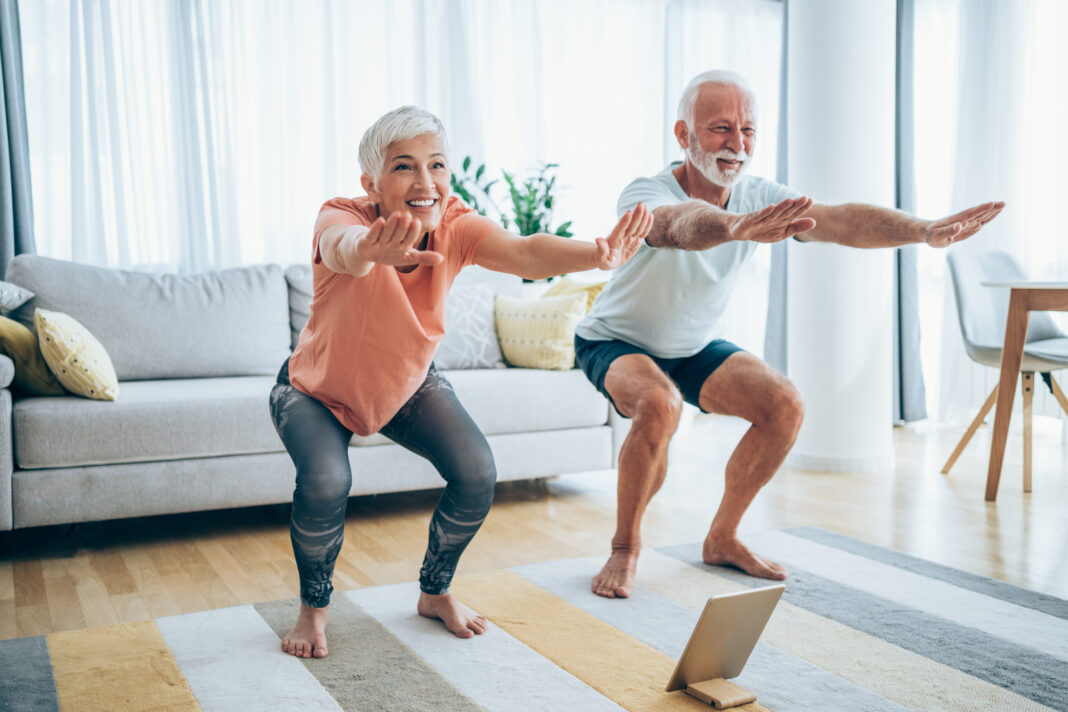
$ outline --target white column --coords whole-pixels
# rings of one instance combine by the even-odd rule
[[[893,250],[859,250],[830,244],[790,244],[788,262],[788,375],[804,394],[807,412],[799,437],[786,462],[793,467],[826,471],[874,471],[892,466],[892,316]],[[895,38],[896,8],[895,0],[788,0],[787,184],[822,203],[862,202],[892,207],[894,199]]]

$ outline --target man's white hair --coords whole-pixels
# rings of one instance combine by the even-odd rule
[[[755,94],[745,78],[740,74],[727,70],[710,70],[697,75],[689,82],[680,99],[678,106],[677,119],[684,121],[692,130],[697,96],[702,85],[709,84],[722,84],[736,87],[746,94],[755,115],[757,103]]]
[[[390,111],[377,120],[362,136],[359,146],[358,156],[362,172],[377,182],[383,169],[388,147],[395,142],[426,134],[433,134],[440,139],[448,155],[448,144],[444,126],[436,116],[419,107],[408,105]]]

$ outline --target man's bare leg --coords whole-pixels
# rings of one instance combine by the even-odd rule
[[[662,485],[666,475],[668,443],[678,426],[683,401],[676,387],[651,359],[643,355],[627,355],[614,360],[606,375],[605,386],[619,410],[633,420],[632,427],[622,446],[619,459],[617,493],[617,528],[612,540],[612,553],[601,571],[592,580],[591,591],[605,597],[628,597],[633,589],[637,563],[641,547],[640,525],[643,514],[650,500]]]
[[[325,631],[328,607],[314,608],[301,603],[297,621],[292,629],[283,639],[281,643],[282,651],[293,656],[306,658],[315,657],[319,658],[326,657],[328,653]]]
[[[753,576],[777,580],[787,578],[785,568],[752,552],[737,538],[737,529],[741,519],[756,495],[778,470],[796,439],[803,417],[803,407],[800,394],[786,378],[751,354],[739,352],[730,356],[706,381],[700,393],[701,407],[707,411],[743,417],[753,424],[737,445],[726,466],[724,494],[703,545],[703,560],[708,564],[734,566]]]
[[[487,627],[486,619],[455,599],[450,593],[434,595],[421,592],[417,606],[418,613],[425,617],[441,620],[449,631],[461,638],[469,638],[483,633]]]

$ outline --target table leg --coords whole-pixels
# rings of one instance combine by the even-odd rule
[[[1014,290],[1011,295],[1001,360],[1000,375],[996,403],[994,427],[991,439],[991,448],[985,499],[993,502],[996,498],[1005,451],[1008,430],[1026,335],[1029,316],[1026,292]]]

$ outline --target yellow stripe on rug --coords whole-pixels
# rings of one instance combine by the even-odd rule
[[[458,598],[514,637],[626,709],[652,712],[709,708],[681,692],[667,693],[664,689],[675,666],[675,660],[552,594],[511,571],[494,571],[489,573],[459,577],[453,582],[452,591]],[[758,702],[734,708],[740,712],[768,712]]]
[[[781,600],[761,637],[762,642],[815,665],[904,706],[916,709],[991,709],[1042,712],[1050,711],[1048,707],[966,673]],[[636,584],[689,608],[701,610],[710,596],[745,590],[749,587],[717,575],[710,569],[701,569],[656,551],[645,550],[639,568]]]
[[[150,711],[183,712],[202,712],[155,622],[146,621],[98,628],[48,634],[47,641],[60,707],[62,711],[93,712],[146,712]]]

